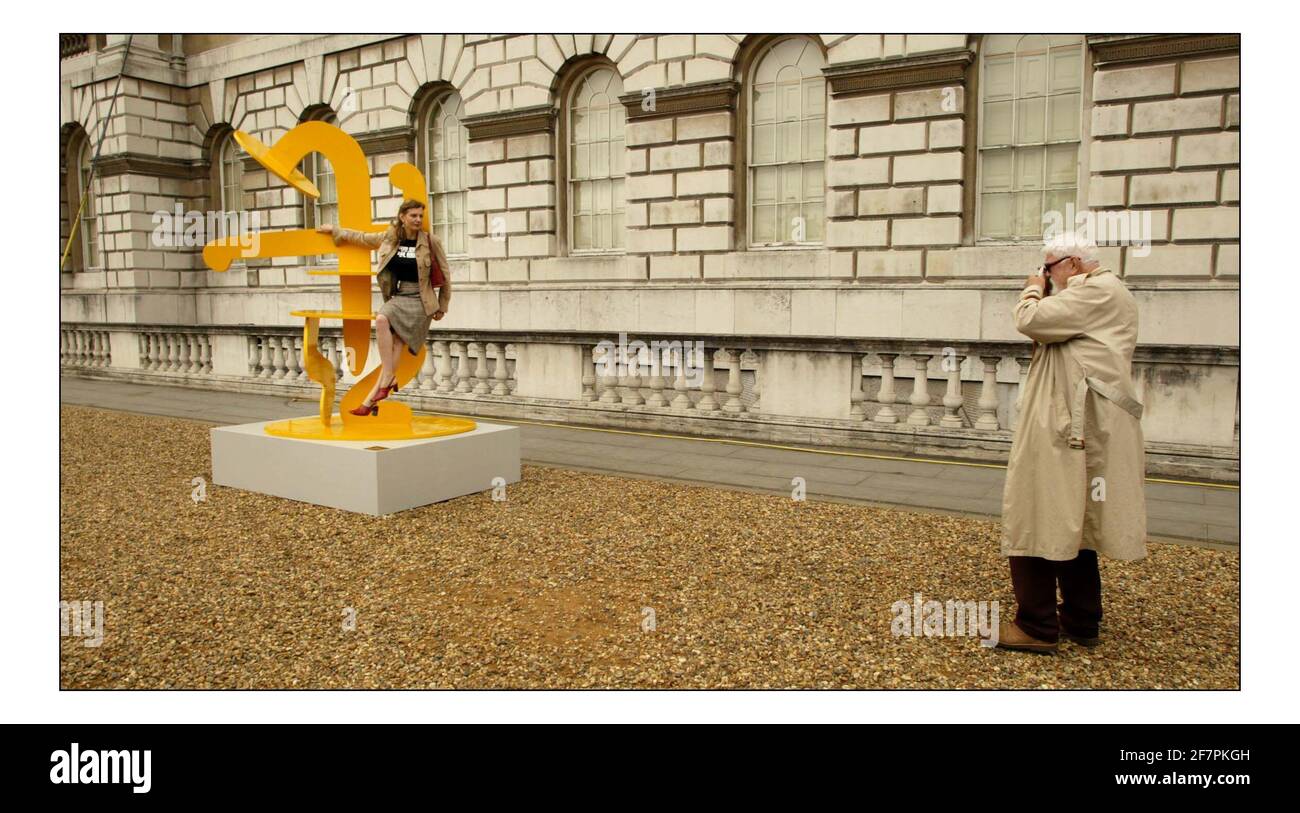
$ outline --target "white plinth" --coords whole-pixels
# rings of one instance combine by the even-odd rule
[[[372,515],[384,515],[494,488],[496,477],[508,484],[520,481],[520,439],[518,427],[478,422],[475,430],[461,434],[416,440],[328,441],[285,438],[265,434],[266,421],[211,429],[212,470],[214,484]]]

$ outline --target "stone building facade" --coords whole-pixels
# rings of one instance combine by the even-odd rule
[[[310,395],[293,308],[337,308],[336,279],[308,273],[332,258],[249,259],[220,274],[205,268],[199,245],[159,239],[160,212],[255,212],[264,229],[307,228],[335,217],[329,162],[314,154],[300,165],[323,192],[307,200],[240,151],[231,134],[239,128],[269,144],[304,120],[330,120],[356,138],[366,153],[375,221],[391,219],[401,199],[387,177],[393,165],[411,161],[426,174],[433,224],[447,245],[455,288],[450,313],[430,331],[428,358],[411,400],[422,409],[997,461],[1005,459],[1030,346],[1013,328],[1010,312],[1025,276],[1037,266],[1044,224],[1086,221],[1103,247],[1104,263],[1125,279],[1142,309],[1136,374],[1152,474],[1235,480],[1239,467],[1239,41],[1236,35],[538,35],[133,36],[64,35],[61,77],[60,256],[77,226],[61,276],[61,365],[70,372],[209,388]],[[646,352],[604,376],[604,347],[621,338],[702,346],[696,380],[652,367]],[[334,354],[343,386],[355,379],[328,324],[322,348]]]

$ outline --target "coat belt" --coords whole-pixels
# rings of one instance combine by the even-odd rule
[[[1141,403],[1126,395],[1116,388],[1096,378],[1084,375],[1076,386],[1071,411],[1071,429],[1068,444],[1071,448],[1081,449],[1085,448],[1084,429],[1087,393],[1090,389],[1123,409],[1136,419],[1141,420],[1144,408]]]

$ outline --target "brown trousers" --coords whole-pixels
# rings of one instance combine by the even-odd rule
[[[1102,616],[1101,583],[1096,551],[1084,549],[1071,561],[1054,561],[1036,557],[1008,557],[1013,587],[1018,606],[1015,621],[1022,631],[1040,640],[1056,642],[1062,629],[1078,637],[1097,637]],[[1058,608],[1056,600],[1058,583],[1062,601]]]

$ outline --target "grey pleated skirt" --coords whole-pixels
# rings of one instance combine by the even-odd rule
[[[432,316],[425,313],[419,291],[418,283],[402,282],[391,298],[381,306],[379,313],[384,315],[388,320],[391,328],[406,345],[411,355],[418,355],[419,351],[427,339]]]

